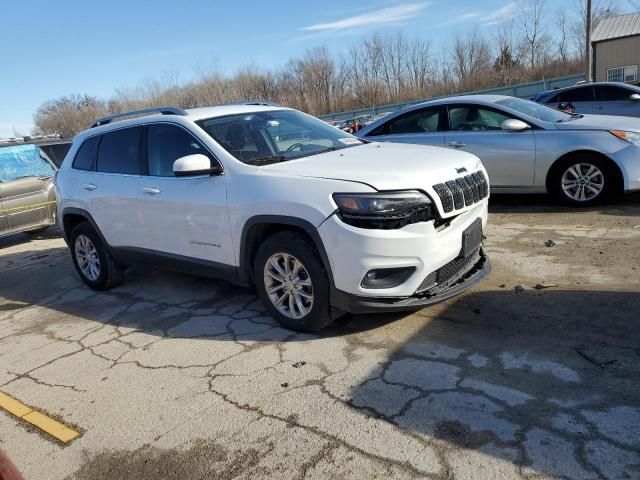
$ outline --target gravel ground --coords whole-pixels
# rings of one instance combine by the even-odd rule
[[[493,266],[491,276],[467,294],[411,315],[347,316],[319,336],[292,333],[276,326],[250,292],[218,281],[139,268],[128,269],[125,284],[104,294],[85,289],[75,274],[65,245],[53,229],[37,238],[21,235],[0,239],[0,390],[79,429],[83,436],[64,447],[4,412],[0,412],[0,445],[29,479],[216,478],[401,479],[640,478],[640,196],[634,195],[615,205],[577,211],[557,207],[540,197],[493,197],[487,246]]]

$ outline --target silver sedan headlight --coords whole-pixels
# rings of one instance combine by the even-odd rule
[[[640,147],[640,133],[636,132],[630,132],[624,131],[614,130],[609,132],[613,134],[613,135],[619,138]]]

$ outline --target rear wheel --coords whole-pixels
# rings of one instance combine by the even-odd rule
[[[614,168],[606,161],[596,156],[587,154],[580,154],[558,163],[550,174],[550,183],[549,188],[556,198],[566,204],[574,206],[589,206],[601,203],[608,199],[619,188]]]
[[[260,247],[255,258],[254,271],[254,280],[259,296],[272,317],[285,327],[293,330],[307,332],[316,332],[331,323],[329,300],[329,282],[322,263],[311,244],[305,238],[293,232],[282,232],[269,237]]]
[[[91,288],[97,290],[106,290],[115,286],[121,283],[123,278],[122,267],[115,262],[107,248],[93,228],[88,223],[84,222],[77,225],[72,231],[70,238],[70,244],[74,265],[81,279]]]

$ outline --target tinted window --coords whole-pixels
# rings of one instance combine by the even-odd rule
[[[101,172],[110,173],[133,174],[141,174],[140,148],[142,127],[134,127],[110,132],[102,135],[98,151],[97,162],[97,170]]]
[[[152,176],[174,176],[173,169],[173,163],[178,159],[184,156],[195,154],[201,154],[208,155],[202,146],[192,135],[182,128],[172,125],[163,125],[159,124],[149,126],[147,132],[147,141],[148,173]]]
[[[86,140],[81,146],[75,156],[73,163],[73,168],[81,170],[95,170],[95,163],[100,136],[96,136]]]
[[[583,87],[564,91],[559,94],[558,102],[584,102],[593,101],[593,91],[592,87]]]
[[[512,117],[502,113],[475,105],[466,105],[466,106],[449,107],[450,129],[454,131],[481,131],[502,130],[501,123]]]
[[[599,86],[595,88],[596,99],[600,101],[610,101],[629,100],[632,92],[624,88],[613,86]]]
[[[393,134],[431,133],[439,131],[439,124],[440,108],[426,108],[401,115],[389,121],[389,129],[388,133]]]

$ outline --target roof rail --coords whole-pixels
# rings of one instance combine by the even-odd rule
[[[213,105],[211,106],[229,106],[238,105],[271,106],[279,106],[279,105],[269,101],[265,100],[261,100],[243,100],[227,102]]]
[[[180,108],[168,106],[159,107],[139,110],[120,113],[99,118],[92,124],[90,128],[108,124],[115,120],[127,117],[147,115],[156,113],[160,113],[164,115],[177,115],[186,116],[187,112]]]

